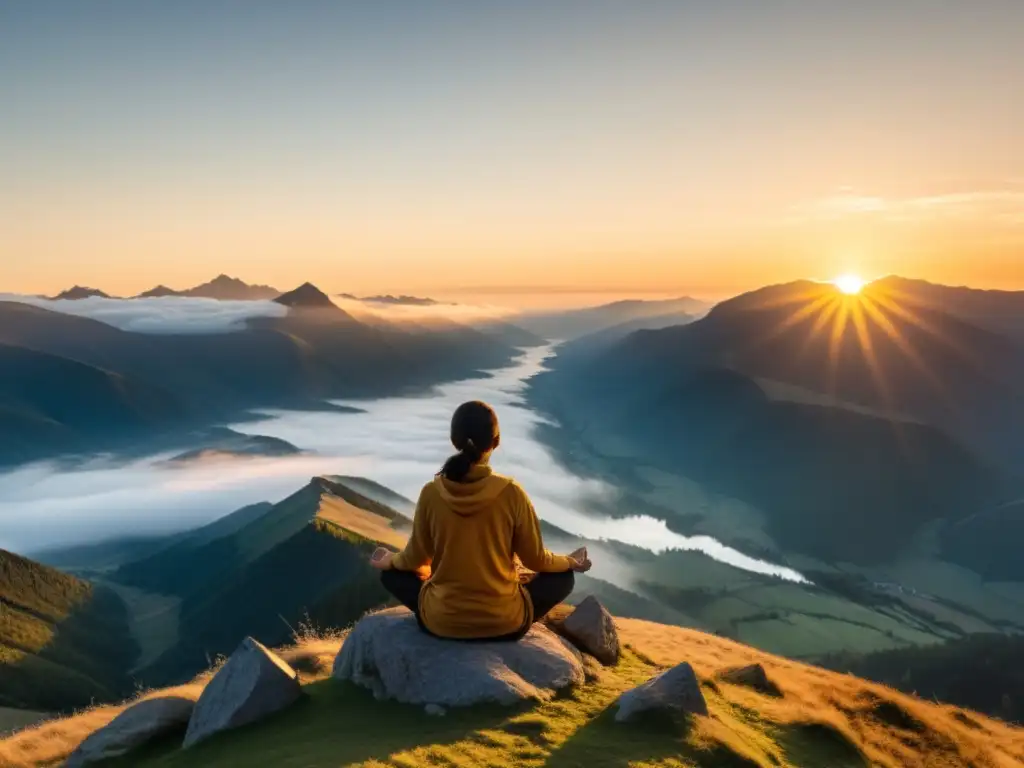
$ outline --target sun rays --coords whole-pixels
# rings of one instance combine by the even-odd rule
[[[772,317],[739,355],[753,355],[761,360],[757,365],[770,377],[772,369],[785,370],[800,379],[790,382],[817,387],[832,397],[879,406],[892,415],[902,417],[902,410],[933,407],[956,410],[943,380],[933,368],[938,365],[943,371],[977,369],[977,358],[957,330],[956,321],[943,318],[910,297],[901,296],[882,282],[868,283],[853,275],[846,275],[829,282],[794,285],[791,291],[770,293],[747,305],[748,309],[769,311]],[[816,367],[815,361],[820,360],[825,370]]]

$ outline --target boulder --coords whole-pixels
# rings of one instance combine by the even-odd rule
[[[725,682],[750,688],[766,695],[778,697],[782,695],[781,691],[768,676],[763,666],[756,663],[750,665],[729,669],[719,675],[720,679]]]
[[[596,598],[588,595],[562,623],[561,628],[569,638],[582,650],[590,654],[603,664],[607,666],[616,664],[620,655],[620,645],[616,627],[612,616]]]
[[[89,735],[70,756],[65,763],[66,768],[75,768],[122,755],[160,736],[185,729],[195,705],[195,700],[178,696],[165,696],[140,701],[130,706],[118,715],[108,724]]]
[[[197,701],[189,723],[183,746],[188,748],[217,733],[260,720],[294,703],[302,694],[297,672],[279,657],[251,637],[246,637],[208,684]]]
[[[618,700],[618,709],[615,720],[619,722],[626,722],[634,719],[641,713],[651,710],[668,710],[678,712],[704,715],[708,714],[707,704],[701,691],[699,682],[694,671],[689,663],[684,662],[621,695]]]
[[[434,638],[421,631],[414,617],[406,608],[396,608],[369,615],[359,621],[346,639],[334,663],[333,674],[334,679],[353,682],[372,691],[378,699],[393,699],[404,703],[450,707],[467,706],[484,702],[510,704],[525,700],[547,700],[557,690],[584,683],[584,669],[581,655],[570,643],[541,625],[535,623],[523,639],[515,642],[464,642]]]

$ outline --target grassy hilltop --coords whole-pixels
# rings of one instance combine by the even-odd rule
[[[872,683],[763,653],[729,640],[691,630],[632,619],[618,619],[619,635],[629,647],[622,662],[573,692],[549,702],[509,709],[485,707],[451,711],[443,718],[429,717],[418,707],[375,701],[368,691],[328,679],[330,664],[344,638],[308,638],[282,650],[282,655],[302,671],[308,698],[291,709],[258,725],[222,735],[187,752],[177,751],[178,738],[109,764],[126,768],[246,765],[321,768],[348,766],[411,768],[446,766],[528,766],[609,768],[623,766],[694,766],[719,768],[885,766],[889,768],[965,766],[1008,768],[1024,762],[1024,730],[955,707],[925,702]],[[701,680],[711,716],[686,721],[666,719],[628,726],[612,722],[616,696],[667,667],[684,660],[692,663]],[[87,734],[112,719],[123,707],[109,705],[21,732],[0,743],[0,766],[56,765]],[[761,662],[782,693],[777,698],[724,682],[718,676],[728,668]],[[179,695],[197,696],[211,675],[207,672],[188,685],[171,690]]]
[[[601,670],[583,686],[551,701],[514,708],[476,707],[430,718],[421,708],[374,700],[370,692],[329,679],[331,664],[345,638],[344,632],[312,633],[302,628],[279,653],[299,670],[308,696],[296,706],[262,723],[216,737],[187,752],[179,751],[180,735],[109,764],[115,768],[217,766],[424,768],[431,766],[659,766],[839,768],[846,766],[1007,768],[1024,763],[1024,729],[958,706],[923,700],[873,682],[767,652],[711,632],[668,625],[681,617],[668,605],[646,601],[596,578],[580,577],[576,598],[594,592],[613,610],[626,653],[619,667]],[[159,688],[186,678],[170,671],[204,668],[191,657],[229,653],[246,632],[281,647],[288,639],[276,610],[292,619],[305,613],[319,626],[344,627],[384,599],[364,559],[377,542],[400,547],[409,520],[332,477],[319,477],[278,504],[253,505],[177,539],[167,547],[113,573],[112,588],[173,601],[173,610],[146,611],[161,629],[157,644],[135,614],[131,627],[140,647],[123,658],[88,654],[104,637],[93,620],[102,588],[12,555],[3,559],[4,647],[33,637],[35,652],[18,651],[42,664],[57,664],[62,673],[51,678],[45,669],[0,664],[2,691],[36,691],[93,670],[93,684],[144,668],[166,673],[149,677],[147,697],[172,694],[197,698],[213,673],[209,669],[181,686]],[[14,716],[0,708],[0,728],[24,728],[0,741],[0,768],[56,766],[90,733],[106,724],[131,702],[98,706],[34,726],[32,709],[56,709],[23,697],[0,705],[25,708]],[[614,723],[614,701],[623,692],[682,660],[694,665],[708,702],[711,717],[686,720],[657,719],[630,726]],[[725,681],[724,671],[752,663],[762,663],[780,695],[768,695]],[[984,681],[977,706],[989,707],[992,691],[1011,691],[1014,677]],[[652,578],[672,564],[655,560],[637,563],[639,575]],[[37,685],[10,686],[26,668]],[[902,656],[891,663],[880,657],[874,664],[903,670]],[[572,607],[564,606],[550,623],[555,629]],[[692,567],[685,569],[691,582],[699,575]],[[115,702],[126,690],[119,694],[96,698]]]

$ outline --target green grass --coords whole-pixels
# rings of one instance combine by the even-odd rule
[[[62,619],[91,596],[92,588],[88,583],[69,575],[6,551],[0,549],[0,603],[6,607],[12,607],[50,622]],[[4,635],[0,633],[0,639],[5,639]],[[42,638],[44,643],[49,638]]]
[[[110,591],[11,553],[0,551],[0,706],[20,707],[64,711],[96,702],[118,700],[131,690],[128,672],[138,649],[129,636],[126,611],[122,602]]]
[[[267,765],[312,768],[381,763],[390,760],[393,765],[530,765],[549,758],[549,766],[573,766],[586,753],[589,766],[619,766],[626,755],[659,757],[679,753],[681,733],[668,729],[651,730],[616,726],[605,711],[625,684],[638,682],[651,674],[652,667],[632,656],[618,674],[581,692],[546,703],[512,708],[494,706],[452,710],[440,718],[426,715],[421,707],[374,700],[369,692],[349,684],[326,680],[307,686],[308,697],[290,710],[257,726],[242,728],[186,752],[177,749],[179,737],[109,765],[114,766],[206,766]]]
[[[487,706],[451,710],[443,717],[428,716],[421,707],[374,700],[370,693],[349,683],[325,680],[306,686],[307,697],[291,709],[260,724],[226,733],[188,751],[180,750],[180,733],[108,765],[112,768],[187,768],[198,764],[210,768],[267,765],[283,768],[337,768],[344,766],[419,768],[430,766],[545,766],[549,768],[624,768],[628,766],[706,766],[710,768],[753,768],[784,763],[808,768],[864,766],[857,748],[825,728],[778,728],[754,721],[743,722],[744,714],[710,689],[705,693],[716,702],[717,718],[733,720],[734,729],[721,739],[720,729],[697,727],[687,718],[653,717],[640,724],[616,724],[613,703],[620,693],[659,671],[644,658],[628,651],[617,669],[604,671],[599,679],[548,702],[511,707]]]
[[[524,766],[528,768],[620,768],[646,766],[702,768],[907,768],[1013,768],[1024,764],[1024,731],[975,713],[910,697],[859,679],[772,656],[706,633],[620,618],[619,629],[625,652],[616,668],[589,669],[587,683],[545,702],[506,708],[487,706],[450,710],[445,717],[430,717],[419,707],[375,700],[369,691],[325,678],[344,638],[312,636],[279,652],[304,673],[306,696],[289,709],[253,725],[226,732],[190,750],[181,751],[182,732],[107,765],[116,768],[266,766],[290,768],[429,768],[483,766]],[[707,700],[709,716],[690,718],[650,714],[634,725],[614,722],[615,699],[623,692],[685,659],[693,665]],[[25,768],[55,765],[91,733],[107,724],[124,707],[102,707],[0,740],[0,763]],[[776,690],[769,694],[727,680],[727,671],[754,662],[762,664]],[[209,676],[204,676],[179,693],[197,696]],[[552,620],[555,629],[570,609],[562,606]]]

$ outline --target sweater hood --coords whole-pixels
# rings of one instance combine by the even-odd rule
[[[493,503],[512,482],[510,478],[495,474],[488,465],[477,465],[472,468],[463,482],[455,482],[438,475],[433,482],[445,503],[457,514],[464,516],[470,516],[490,507]]]

